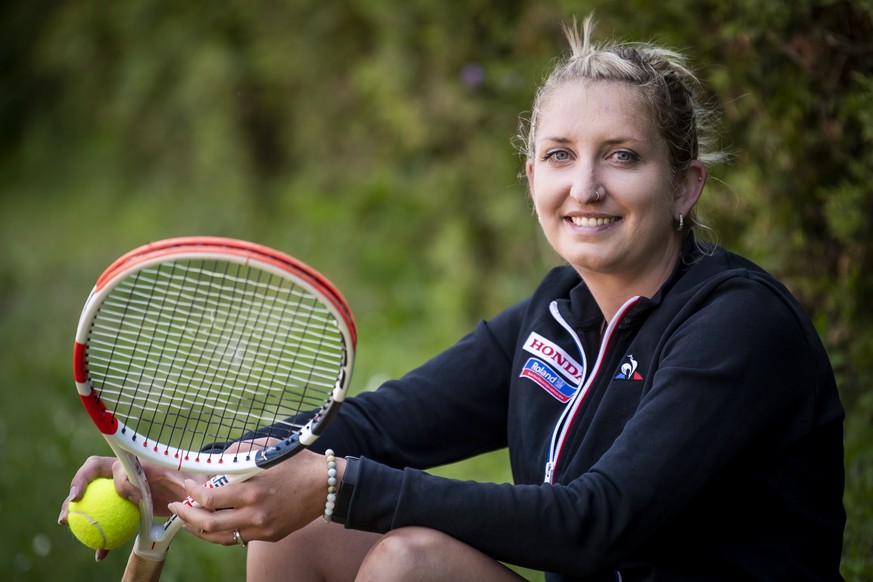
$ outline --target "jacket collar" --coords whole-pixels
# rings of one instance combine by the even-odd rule
[[[688,233],[683,242],[683,248],[670,276],[657,292],[650,298],[642,297],[627,313],[619,325],[619,330],[640,326],[648,315],[662,303],[665,297],[683,278],[689,271],[705,257],[705,247],[696,241],[692,233]],[[590,291],[581,276],[579,283],[570,291],[569,300],[561,301],[562,312],[569,312],[572,316],[574,326],[584,331],[603,325],[604,321],[603,315],[593,298]]]

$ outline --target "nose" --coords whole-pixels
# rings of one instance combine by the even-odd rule
[[[590,168],[583,164],[579,164],[571,179],[569,196],[581,204],[590,204],[598,201],[602,198],[604,189],[599,183],[594,173]]]

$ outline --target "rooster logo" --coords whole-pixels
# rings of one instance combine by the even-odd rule
[[[620,371],[615,377],[615,379],[627,380],[642,381],[643,377],[637,372],[638,363],[631,354],[626,355],[626,360],[620,367]]]

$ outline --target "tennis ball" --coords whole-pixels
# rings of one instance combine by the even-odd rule
[[[98,478],[89,484],[82,498],[69,504],[68,524],[74,536],[88,548],[109,550],[121,546],[138,530],[139,510],[137,505],[119,495],[116,491],[112,478]]]

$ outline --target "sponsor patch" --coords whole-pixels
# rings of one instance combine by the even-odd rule
[[[572,397],[576,390],[576,386],[567,382],[552,368],[546,362],[534,357],[530,357],[525,364],[520,374],[521,377],[530,379],[562,403],[568,402]]]
[[[524,350],[534,355],[553,366],[565,379],[570,381],[574,386],[580,383],[583,371],[582,366],[561,348],[553,342],[533,331],[524,343]]]

